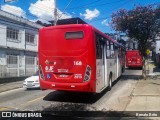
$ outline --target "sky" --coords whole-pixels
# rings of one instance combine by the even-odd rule
[[[56,4],[58,13],[59,19],[71,18],[78,17],[82,19],[86,22],[92,25],[96,28],[105,33],[113,33],[115,32],[111,27],[109,23],[111,22],[111,14],[116,11],[123,8],[129,10],[134,8],[139,5],[144,6],[155,3],[160,6],[160,0],[56,0]],[[0,0],[1,10],[12,13],[13,14],[35,22],[35,21],[40,20],[43,22],[47,23],[47,21],[55,20],[54,19],[54,15],[55,1],[53,0],[16,0],[13,2],[9,2],[5,3],[4,0]]]

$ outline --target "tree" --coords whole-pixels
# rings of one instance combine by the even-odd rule
[[[154,8],[153,9],[152,5],[147,5],[149,6],[138,6],[131,10],[121,9],[114,13],[112,13],[112,20],[111,25],[114,30],[122,32],[127,34],[128,36],[128,37],[136,39],[138,43],[138,49],[142,52],[143,56],[146,56],[146,49],[148,49],[150,44],[148,43],[150,42],[149,40],[153,39],[158,31],[158,23],[160,16],[160,7]]]

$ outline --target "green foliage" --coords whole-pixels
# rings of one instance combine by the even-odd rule
[[[158,26],[159,26],[158,22],[160,17],[160,7],[154,8],[150,5],[146,6],[138,6],[131,10],[121,9],[116,12],[117,13],[112,13],[112,22],[111,24],[113,29],[117,31],[120,31],[127,34],[130,38],[132,38],[136,39],[138,43],[138,47],[139,49],[143,54],[145,57],[145,52],[147,48],[148,50],[150,43],[149,45],[149,40],[153,39],[158,31]]]

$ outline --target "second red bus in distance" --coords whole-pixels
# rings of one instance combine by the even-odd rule
[[[126,67],[131,68],[131,67],[138,68],[136,67],[142,68],[143,66],[143,57],[140,51],[138,50],[127,50],[126,53]]]

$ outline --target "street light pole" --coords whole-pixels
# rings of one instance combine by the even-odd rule
[[[58,24],[57,23],[57,11],[56,0],[54,0],[55,7],[54,8],[54,25]]]

